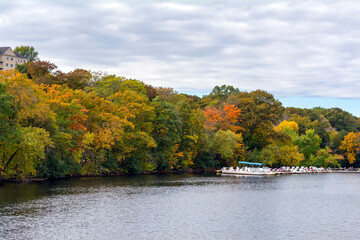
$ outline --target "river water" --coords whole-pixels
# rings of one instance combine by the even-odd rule
[[[359,225],[360,221],[360,174],[345,174],[333,173],[329,174],[295,175],[285,176],[218,176],[213,174],[201,175],[186,174],[176,175],[159,175],[81,178],[60,180],[33,184],[20,184],[6,183],[0,184],[0,239],[211,239],[360,239]]]

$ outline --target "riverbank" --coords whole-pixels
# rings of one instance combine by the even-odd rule
[[[123,176],[145,175],[150,175],[171,174],[196,173],[205,173],[214,172],[216,168],[202,169],[193,169],[187,168],[189,169],[174,170],[170,171],[168,170],[148,172],[143,172],[138,174],[130,173],[118,172],[120,173],[98,174],[85,174],[83,175],[81,174],[56,178],[29,178],[25,179],[7,178],[1,178],[1,175],[0,178],[0,183],[4,183],[8,182],[15,183],[39,183],[48,181],[53,180],[80,178],[102,177]]]
[[[57,178],[30,178],[26,179],[6,178],[0,178],[0,183],[39,183],[48,181],[53,180],[84,178],[101,177],[124,176],[145,175],[151,175],[172,174],[195,173],[212,173],[210,172],[220,173],[216,168],[202,169],[192,169],[184,169],[173,171],[163,171],[143,172],[138,174],[119,172],[120,173],[100,174],[86,174],[82,175],[80,174],[72,176],[68,176]],[[360,168],[336,168],[329,172],[324,172],[327,173],[360,173]],[[276,175],[280,175],[293,174],[288,172],[280,172]]]

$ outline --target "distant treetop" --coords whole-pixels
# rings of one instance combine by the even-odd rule
[[[217,97],[218,98],[225,99],[231,95],[232,94],[238,94],[240,92],[238,88],[234,88],[233,86],[227,85],[223,85],[221,86],[215,86],[211,92],[209,96]]]
[[[22,55],[27,58],[30,63],[30,61],[39,60],[38,53],[33,46],[17,46],[14,50],[14,52],[16,52]]]

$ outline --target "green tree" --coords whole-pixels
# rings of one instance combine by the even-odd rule
[[[268,145],[262,150],[262,151],[260,156],[263,161],[263,163],[269,165],[273,167],[288,166],[297,166],[304,160],[304,156],[301,152],[300,154],[298,146],[291,144],[281,144],[273,143]]]
[[[305,134],[306,130],[309,129],[314,129],[318,122],[317,120],[313,121],[312,122],[309,116],[301,116],[297,114],[291,114],[289,121],[293,121],[297,123],[299,128],[299,134]]]
[[[316,122],[316,123],[313,129],[314,129],[316,134],[318,134],[322,141],[320,146],[323,148],[326,146],[329,146],[330,141],[330,137],[328,131],[331,127],[331,125],[328,119],[325,117],[321,108],[313,108],[310,113],[310,117],[312,121]]]
[[[221,86],[215,86],[211,92],[210,91],[209,97],[216,98],[220,99],[225,100],[231,95],[233,94],[235,95],[240,93],[239,89],[234,87],[230,85],[223,85]]]
[[[224,102],[228,99],[229,96],[238,94],[240,93],[239,89],[229,85],[224,85],[220,86],[215,86],[209,95],[203,96],[202,100],[201,98],[201,103],[203,107],[218,107]]]
[[[27,73],[27,66],[26,68],[27,64],[17,64],[15,68],[17,70],[21,73]]]
[[[6,92],[6,88],[5,84],[1,83],[0,84],[0,146],[1,146],[3,142],[7,142],[11,140],[11,132],[13,132],[16,125],[13,118],[14,114],[14,109],[12,103],[14,97]]]
[[[360,122],[358,118],[343,110],[339,108],[330,108],[332,109],[327,109],[324,115],[328,120],[333,128],[334,128],[338,131],[344,130],[348,132],[360,130]]]
[[[190,103],[186,101],[181,101],[176,105],[176,109],[178,117],[181,123],[181,139],[178,150],[179,160],[179,167],[183,168],[187,168],[192,166],[196,158],[200,153],[205,136],[204,119],[202,113],[199,109],[192,109]]]
[[[226,165],[235,165],[236,161],[235,161],[239,156],[236,154],[241,152],[242,144],[242,138],[241,134],[237,134],[230,130],[222,131],[224,130],[218,130],[212,138],[213,146],[213,150],[216,155],[218,155],[221,164]]]
[[[44,129],[38,128],[29,127],[21,129],[21,138],[19,142],[8,146],[3,154],[5,157],[3,163],[3,172],[7,177],[25,178],[33,176],[36,176],[36,166],[39,162],[41,160],[45,158],[45,148],[52,145],[52,143],[48,133]]]
[[[101,77],[91,84],[94,86],[92,86],[88,89],[86,90],[90,91],[94,91],[97,95],[101,97],[106,98],[116,93],[120,90],[121,84],[127,79],[124,77],[118,77],[114,75],[106,75]]]
[[[335,153],[339,152],[339,148],[341,144],[341,142],[348,133],[344,130],[342,130],[339,132],[334,129],[330,129],[328,132],[329,136],[330,136],[330,140],[329,147],[330,147],[332,151],[337,152]]]
[[[158,170],[171,169],[176,168],[179,160],[177,153],[178,147],[181,140],[181,123],[175,110],[173,105],[164,101],[158,96],[151,102],[154,107],[155,115],[153,126],[153,138],[155,139],[157,146],[153,153],[154,158],[157,163]]]
[[[15,46],[14,52],[16,52],[22,55],[27,58],[29,62],[31,61],[35,61],[39,60],[38,53],[33,46],[17,46],[16,48]]]
[[[255,148],[261,149],[268,144],[270,139],[274,136],[275,131],[273,130],[273,126],[282,118],[284,109],[283,108],[281,102],[275,99],[273,95],[261,90],[258,90],[250,92],[241,92],[231,99],[234,102],[228,102],[228,104],[234,104],[242,111],[238,118],[238,124],[241,128],[243,133],[244,143],[251,150]]]
[[[326,147],[325,149],[320,149],[320,150],[316,152],[316,155],[312,155],[309,160],[308,163],[309,166],[322,167],[329,168],[327,167],[336,168],[340,167],[339,160],[343,160],[343,156],[335,154],[331,154],[332,152],[330,148]]]
[[[308,160],[311,156],[316,154],[316,152],[320,150],[321,138],[317,135],[313,129],[307,129],[304,135],[296,136],[293,140],[294,144],[298,146],[299,147],[299,151],[304,154],[306,160]]]

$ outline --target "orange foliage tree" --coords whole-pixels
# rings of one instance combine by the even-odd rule
[[[234,105],[226,105],[221,109],[222,108],[212,107],[208,107],[204,110],[205,120],[205,126],[212,131],[219,130],[229,130],[229,129],[236,133],[240,131],[241,129],[240,127],[235,124],[238,122],[238,118],[241,114],[241,110]]]

